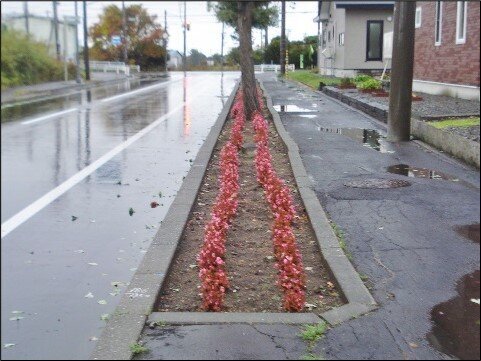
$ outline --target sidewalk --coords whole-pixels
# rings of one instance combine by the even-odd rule
[[[25,86],[20,86],[6,89],[1,91],[1,102],[2,106],[7,104],[25,101],[37,100],[38,99],[50,96],[65,94],[65,92],[78,90],[107,83],[121,81],[129,78],[122,74],[93,72],[91,74],[91,80],[88,82],[83,81],[82,84],[77,84],[75,80],[51,82]]]
[[[321,94],[301,88],[290,82],[281,82],[272,74],[260,74],[257,78],[262,81],[273,101],[279,107],[281,119],[287,131],[298,145],[302,159],[317,196],[324,209],[344,233],[348,252],[356,269],[362,276],[380,307],[375,311],[332,328],[309,350],[306,343],[299,338],[299,327],[280,325],[205,325],[146,328],[141,340],[151,352],[139,354],[137,359],[297,359],[308,356],[329,359],[446,359],[445,354],[465,358],[479,357],[479,306],[470,299],[479,299],[479,225],[480,209],[479,172],[418,143],[389,144],[382,140],[386,126]],[[404,185],[403,180],[409,182],[409,186],[385,189],[385,185]],[[473,228],[456,228],[475,224]]]

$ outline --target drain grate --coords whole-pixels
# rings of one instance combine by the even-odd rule
[[[412,184],[409,182],[404,180],[394,179],[380,179],[374,178],[372,179],[354,180],[344,183],[345,186],[350,187],[357,188],[380,189],[384,189],[404,187],[410,186]]]

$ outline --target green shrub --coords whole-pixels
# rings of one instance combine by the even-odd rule
[[[357,83],[357,88],[363,90],[371,90],[380,89],[381,87],[381,83],[380,81],[373,78],[369,79],[368,79],[362,82]]]
[[[64,76],[64,72],[63,63],[58,61],[49,54],[47,46],[44,44],[33,40],[24,34],[16,31],[3,29],[1,31],[1,88],[23,85],[29,85],[44,82],[59,80],[63,80]],[[75,74],[75,66],[69,63],[68,70],[71,79]]]
[[[343,86],[348,86],[353,84],[353,82],[352,78],[347,77],[343,77],[340,81],[340,85]]]
[[[374,78],[369,75],[365,74],[358,74],[354,79],[354,83],[357,84]]]

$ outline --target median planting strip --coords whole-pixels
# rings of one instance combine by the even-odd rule
[[[92,355],[92,359],[129,359],[133,355],[129,346],[137,342],[147,319],[151,326],[159,324],[260,323],[302,324],[319,322],[322,318],[334,325],[374,309],[376,304],[340,247],[324,212],[311,187],[296,144],[289,137],[272,106],[272,101],[261,84],[266,99],[265,108],[252,119],[246,121],[243,129],[235,116],[242,112],[238,102],[229,114],[238,83],[197,156],[192,167],[142,262],[100,338]],[[224,223],[220,231],[226,234],[213,242],[216,250],[207,257],[206,249],[212,249],[212,235],[219,236],[218,232],[209,232],[209,226],[217,217]],[[220,277],[215,281],[205,276],[209,273]],[[215,209],[220,202],[229,207]],[[201,312],[205,310],[221,310],[224,312]],[[211,298],[211,290],[215,290],[215,297]]]

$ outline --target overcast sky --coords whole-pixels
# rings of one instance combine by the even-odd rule
[[[191,25],[191,30],[187,32],[187,53],[194,48],[208,56],[221,52],[221,37],[222,25],[218,22],[213,14],[208,12],[206,1],[187,1],[187,20]],[[125,1],[126,6],[140,3],[148,10],[149,14],[157,15],[160,23],[164,26],[164,11],[167,11],[167,25],[170,36],[169,41],[169,49],[183,51],[183,34],[182,29],[183,1]],[[313,18],[317,16],[317,1],[287,1],[286,6],[286,32],[289,40],[301,40],[308,35],[317,35],[317,23],[313,23]],[[98,22],[99,15],[104,7],[110,4],[115,4],[121,8],[121,1],[87,1],[88,27]],[[53,15],[52,1],[28,1],[28,8],[30,13],[41,15]],[[2,16],[12,13],[23,13],[23,1],[7,1],[1,0],[1,7]],[[74,1],[60,1],[58,7],[59,19],[65,15],[74,15]],[[237,45],[230,36],[234,31],[226,26],[225,47],[225,53]],[[280,20],[277,28],[269,28],[269,40],[280,35]],[[253,41],[254,47],[260,45],[260,30],[253,30]],[[82,1],[78,1],[79,16],[83,17],[82,8]],[[79,38],[83,38],[83,27],[79,25]],[[280,2],[273,1],[271,4],[280,6]]]

